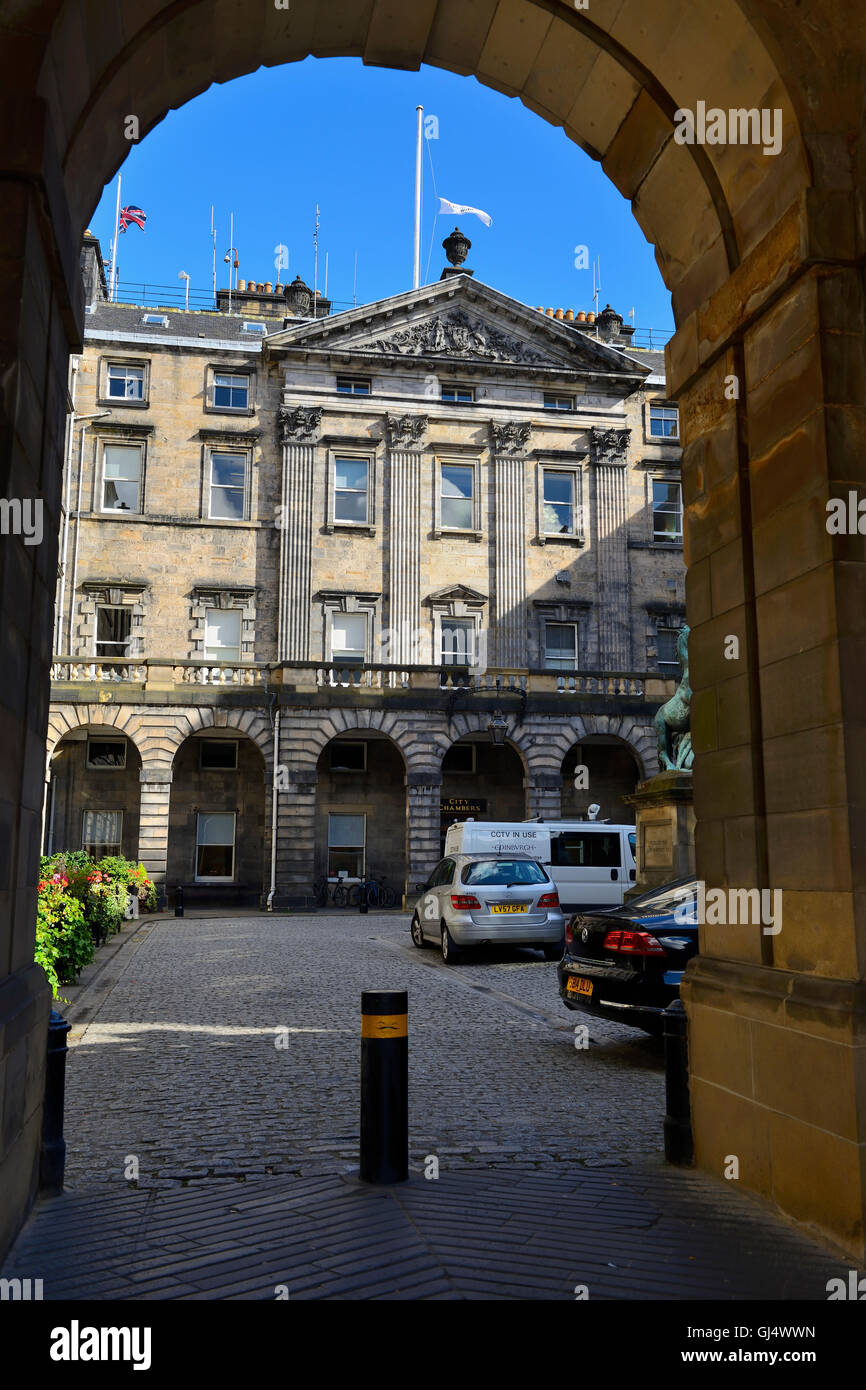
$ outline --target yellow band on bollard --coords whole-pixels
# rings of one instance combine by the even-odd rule
[[[408,1037],[408,1014],[376,1015],[362,1014],[361,1038],[374,1038],[378,1039]]]

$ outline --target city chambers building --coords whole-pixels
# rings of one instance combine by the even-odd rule
[[[99,244],[88,232],[80,257],[88,305],[84,352],[72,362],[44,819],[44,849],[83,848],[141,859],[171,900],[180,885],[189,901],[308,905],[325,880],[374,872],[401,894],[426,877],[439,857],[445,827],[455,819],[581,818],[595,802],[603,819],[634,820],[625,797],[658,768],[652,717],[680,675],[674,646],[685,612],[679,436],[676,404],[667,399],[662,353],[633,346],[633,331],[609,306],[599,315],[524,305],[482,282],[462,264],[470,243],[456,231],[444,243],[450,263],[438,282],[338,313],[305,285],[240,282],[207,312],[109,302]]]

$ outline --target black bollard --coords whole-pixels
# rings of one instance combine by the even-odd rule
[[[362,991],[360,1163],[361,1181],[382,1185],[407,1181],[408,1175],[408,991]]]
[[[52,1010],[49,1018],[42,1137],[39,1172],[39,1188],[42,1193],[60,1193],[63,1189],[66,1147],[63,1135],[66,1055],[68,1050],[66,1040],[71,1026],[57,1011]]]
[[[690,1110],[688,1057],[688,1020],[682,1001],[677,999],[663,1012],[664,1030],[666,1096],[666,1114],[664,1122],[664,1149],[667,1162],[683,1166],[690,1166],[695,1162]]]
[[[362,881],[359,892],[359,911],[363,914],[367,914],[369,910],[368,895],[368,890],[366,881]]]
[[[183,885],[178,885],[176,888],[176,893],[174,913],[175,917],[184,917]]]

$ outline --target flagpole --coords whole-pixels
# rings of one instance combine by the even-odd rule
[[[117,265],[119,224],[121,195],[121,174],[118,175],[116,206],[112,260],[112,282],[110,298],[111,302],[116,302],[117,284]]]
[[[313,315],[314,320],[318,317],[317,312],[318,297],[317,284],[318,250],[319,208],[319,207],[317,203],[316,208],[316,219],[314,235],[314,282]]]
[[[417,116],[415,183],[414,208],[414,245],[413,268],[413,288],[418,289],[420,282],[420,247],[421,213],[422,155],[422,135],[423,107],[419,104],[416,108]]]
[[[214,223],[214,205],[211,206],[211,232],[213,260],[212,279],[212,283],[214,306],[216,306],[216,233]]]

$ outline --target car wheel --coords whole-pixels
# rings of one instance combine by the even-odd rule
[[[562,950],[559,944],[543,946],[543,953],[545,961],[554,961],[558,962],[561,958]]]
[[[426,945],[419,917],[416,913],[412,918],[410,930],[413,943],[418,949],[423,949]]]
[[[460,954],[459,950],[456,946],[446,925],[443,922],[441,930],[441,946],[443,962],[447,965],[453,965],[458,961]]]

